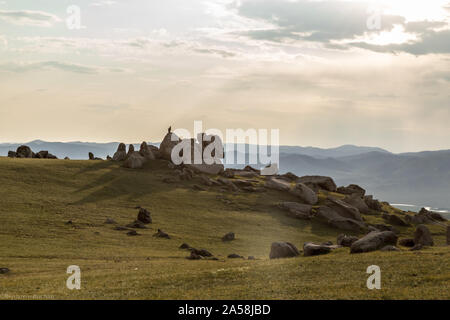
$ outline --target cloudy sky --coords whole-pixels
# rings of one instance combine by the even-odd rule
[[[333,0],[173,0],[158,1],[138,0],[0,0],[0,142],[22,142],[38,139],[54,141],[160,141],[168,126],[192,129],[194,120],[202,120],[206,128],[279,128],[281,144],[327,147],[349,144],[379,146],[394,152],[445,149],[450,147],[450,1],[432,0],[341,1]]]

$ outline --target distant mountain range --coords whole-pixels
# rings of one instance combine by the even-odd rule
[[[324,149],[312,147],[280,146],[280,173],[291,172],[300,176],[305,175],[324,175],[333,177],[338,185],[359,184],[376,197],[393,203],[400,203],[437,208],[450,208],[450,150],[395,154],[379,148],[346,145],[336,148]],[[65,143],[36,140],[25,144],[29,146],[34,152],[45,150],[61,158],[68,157],[72,159],[87,159],[90,151],[97,157],[104,158],[108,155],[112,156],[116,150],[119,143],[96,143],[74,142]],[[0,144],[0,156],[6,156],[9,150],[15,151],[20,144]],[[248,158],[249,146],[245,145],[245,153]],[[158,147],[158,143],[150,143]],[[135,148],[139,148],[139,144],[135,144]]]

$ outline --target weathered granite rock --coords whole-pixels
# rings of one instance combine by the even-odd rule
[[[332,192],[336,192],[337,188],[337,187],[333,179],[329,177],[323,176],[303,176],[298,179],[298,183],[303,183],[315,191],[319,190],[320,189],[326,190]]]
[[[396,246],[398,238],[396,234],[390,231],[384,231],[382,232],[372,232],[368,234],[362,238],[352,244],[351,249],[351,253],[357,253],[368,252],[378,250],[388,245]]]
[[[269,257],[271,259],[286,258],[299,256],[299,252],[297,248],[292,244],[288,242],[273,242],[271,246],[271,251]]]
[[[312,218],[311,213],[312,207],[311,205],[303,204],[295,202],[282,202],[277,206],[282,209],[288,211],[288,216],[292,217],[297,219],[308,220]]]
[[[423,246],[433,246],[434,242],[431,233],[428,228],[424,225],[418,225],[416,229],[414,235],[414,242],[417,246],[419,244]]]
[[[341,187],[337,188],[337,192],[342,194],[351,195],[356,195],[360,198],[363,198],[365,195],[365,189],[355,184],[351,184],[346,187]]]

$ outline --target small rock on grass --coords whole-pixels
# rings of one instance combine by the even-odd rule
[[[232,259],[236,259],[240,258],[244,259],[242,258],[245,258],[237,254],[234,253],[227,256],[229,257],[227,258]]]
[[[0,274],[6,274],[10,272],[10,269],[8,268],[0,268]]]
[[[132,230],[128,232],[127,235],[130,236],[137,236],[141,234],[139,234],[134,230]]]

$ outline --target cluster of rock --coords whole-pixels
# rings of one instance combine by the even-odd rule
[[[426,246],[433,246],[434,242],[430,230],[424,225],[418,225],[414,234],[414,239],[404,239],[398,240],[398,236],[393,231],[372,231],[360,238],[353,236],[342,234],[337,237],[337,245],[333,245],[331,241],[320,244],[308,242],[303,245],[303,256],[307,257],[327,254],[336,249],[345,247],[350,248],[350,254],[370,252],[379,250],[384,251],[401,251],[396,244],[407,247],[411,247],[411,251],[419,250]],[[299,256],[301,253],[296,246],[288,242],[274,242],[271,246],[269,257],[270,259],[287,258]]]
[[[147,225],[152,223],[151,213],[146,209],[144,208],[139,207],[135,208],[140,210],[139,211],[137,217],[134,221],[130,223],[125,226],[120,226],[118,225],[114,227],[114,230],[119,231],[127,231],[127,235],[130,236],[136,236],[140,235],[135,229],[148,229]],[[113,219],[110,218],[106,219],[105,224],[118,224]]]
[[[15,152],[13,151],[9,151],[8,153],[8,157],[11,158],[27,158],[46,159],[58,159],[58,158],[47,151],[40,151],[36,153],[33,152],[30,147],[24,145],[20,146],[19,146]]]

